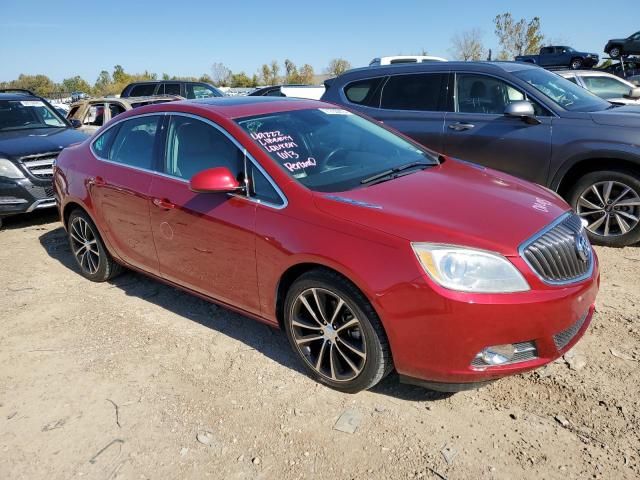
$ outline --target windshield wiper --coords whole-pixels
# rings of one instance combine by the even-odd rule
[[[384,181],[393,179],[398,177],[400,175],[394,175],[400,172],[419,167],[425,168],[435,164],[431,162],[420,161],[416,161],[409,163],[390,169],[386,170],[374,175],[364,179],[360,181],[361,184],[365,184],[378,183],[378,181]]]

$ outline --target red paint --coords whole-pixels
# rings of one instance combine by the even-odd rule
[[[190,188],[193,192],[200,193],[220,193],[236,191],[240,186],[240,185],[228,168],[222,167],[218,167],[205,170],[194,175],[190,181]]]
[[[552,361],[565,352],[556,350],[551,337],[574,323],[586,311],[593,311],[599,276],[597,261],[591,278],[561,288],[542,283],[518,255],[518,245],[570,209],[566,203],[548,190],[501,173],[446,159],[441,165],[388,182],[338,194],[342,197],[384,207],[378,210],[329,199],[326,194],[312,192],[290,178],[252,139],[233,122],[234,118],[295,109],[326,107],[322,102],[289,100],[230,106],[193,102],[181,102],[147,106],[121,114],[116,121],[141,113],[178,111],[197,115],[215,122],[234,137],[256,159],[288,198],[287,208],[277,210],[237,195],[198,192],[236,188],[238,182],[219,169],[204,171],[189,182],[96,160],[87,142],[65,149],[58,159],[54,182],[62,211],[70,204],[80,205],[94,219],[111,253],[119,261],[196,294],[224,304],[274,326],[278,324],[276,316],[276,292],[283,274],[292,266],[313,263],[339,271],[359,287],[377,311],[389,337],[396,369],[402,374],[439,382],[474,382],[524,371]],[[530,291],[511,294],[472,294],[449,291],[435,284],[422,270],[410,246],[410,241],[427,241],[463,245],[499,252],[508,257],[532,287]],[[477,372],[468,366],[474,355],[486,345],[536,340],[541,358],[531,362]],[[588,325],[588,321],[569,347],[578,340]]]

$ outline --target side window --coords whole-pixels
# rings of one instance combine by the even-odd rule
[[[278,88],[267,91],[263,96],[281,97],[285,97],[280,88],[278,86]]]
[[[83,125],[98,126],[102,126],[104,122],[104,104],[91,104],[83,120]]]
[[[540,53],[541,55],[552,54],[553,52],[553,48],[549,47],[543,47],[545,48],[541,48]]]
[[[499,79],[487,76],[471,74],[460,74],[457,78],[457,90],[456,95],[458,106],[458,111],[462,113],[477,113],[502,115],[507,105],[512,102],[525,99],[524,95]]]
[[[381,86],[384,80],[384,77],[377,77],[379,78],[374,78],[356,81],[349,84],[344,88],[345,95],[349,101],[355,104],[364,105],[372,107],[379,108],[380,102],[380,92]]]
[[[276,205],[282,205],[283,202],[280,196],[269,181],[255,165],[251,165],[251,196],[259,200]]]
[[[446,84],[447,74],[443,73],[427,73],[423,74],[398,75],[391,76],[384,86],[382,90],[381,108],[387,109],[406,110],[435,111],[443,110],[445,101],[443,97],[444,87]]]
[[[217,97],[218,95],[214,90],[209,87],[205,85],[195,84],[186,84],[186,88],[187,98],[190,99]]]
[[[156,84],[150,83],[152,84],[140,84],[133,87],[130,92],[128,96],[134,97],[145,96],[149,96],[154,95]]]
[[[571,82],[575,84],[577,84],[577,80],[575,76],[571,75],[572,76],[563,77],[566,79]]]
[[[108,105],[110,113],[110,118],[113,118],[112,119],[118,115],[125,112],[125,108],[121,105],[116,103],[109,103]]]
[[[163,94],[168,95],[179,95],[181,94],[180,89],[180,84],[178,83],[172,83],[168,84],[164,84],[164,89]]]
[[[227,136],[209,124],[191,117],[175,115],[170,119],[167,137],[165,160],[165,173],[188,180],[194,175],[206,169],[223,166],[228,168],[237,179],[241,179],[241,173],[243,169],[243,154]]]
[[[155,135],[158,129],[161,118],[160,116],[145,116],[123,121],[109,151],[108,159],[121,164],[150,170],[154,170],[153,154],[155,139]]]
[[[92,145],[92,149],[95,155],[102,158],[108,159],[109,155],[109,149],[118,130],[119,126],[114,126],[103,133],[94,141]]]

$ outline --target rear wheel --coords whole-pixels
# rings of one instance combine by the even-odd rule
[[[583,67],[583,60],[579,58],[573,58],[570,65],[572,69],[577,70]]]
[[[640,241],[640,179],[632,174],[621,171],[600,171],[587,174],[580,178],[569,194],[569,201],[579,216],[587,222],[586,228],[592,242],[601,245],[615,247],[620,247],[633,244]]]
[[[391,353],[385,333],[377,314],[364,296],[353,284],[334,272],[322,270],[314,270],[303,275],[292,285],[286,297],[284,323],[287,336],[294,350],[315,379],[337,390],[353,393],[373,387],[392,370]]]
[[[112,278],[121,272],[121,266],[115,262],[109,253],[108,253],[104,244],[95,225],[91,219],[84,211],[77,209],[70,214],[67,226],[68,237],[70,248],[76,262],[80,269],[82,275],[88,279],[95,282],[103,282]]]
[[[618,58],[622,55],[622,51],[620,47],[616,46],[615,45],[609,52],[609,54],[611,58]]]

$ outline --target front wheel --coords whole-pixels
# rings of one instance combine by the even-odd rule
[[[622,52],[620,47],[613,47],[609,52],[610,57],[616,59],[614,58],[618,58],[621,56]]]
[[[324,270],[315,270],[302,275],[291,287],[286,298],[284,324],[288,339],[294,351],[315,379],[339,391],[353,393],[373,387],[392,370],[391,353],[385,333],[377,314],[363,294],[351,283],[336,273]]]
[[[637,176],[621,171],[599,171],[587,174],[580,178],[571,190],[568,198],[569,202],[579,216],[587,222],[586,228],[591,241],[596,244],[614,247],[621,247],[640,242],[640,180]]]

